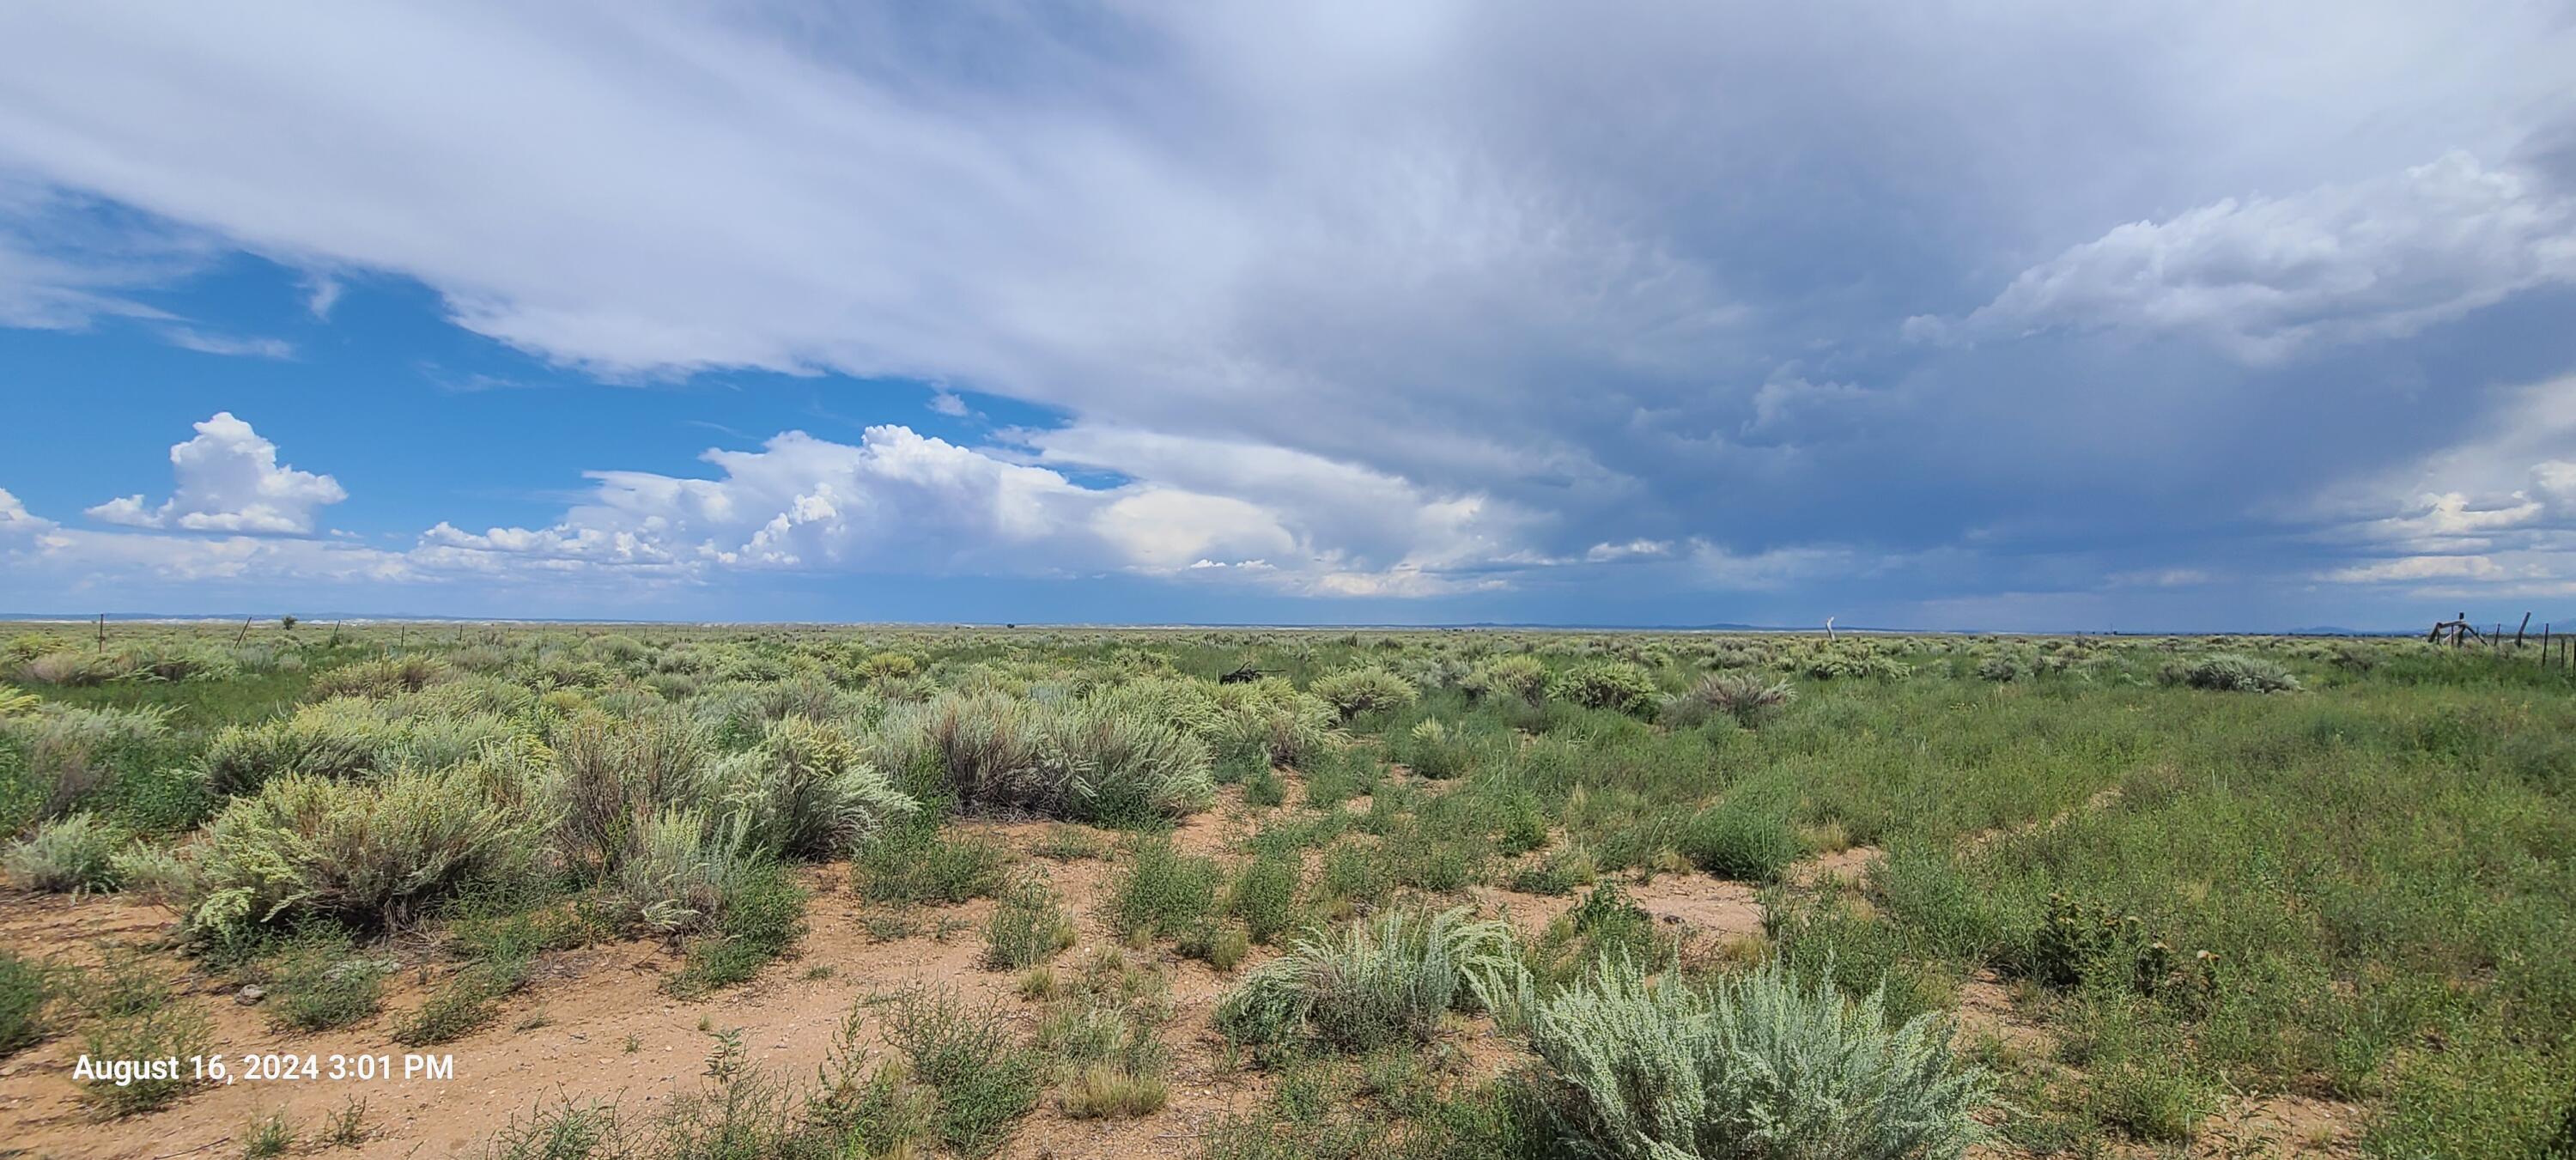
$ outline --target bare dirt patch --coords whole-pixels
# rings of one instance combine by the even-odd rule
[[[364,1098],[372,1134],[357,1156],[442,1156],[474,1153],[513,1118],[565,1100],[618,1100],[628,1118],[649,1117],[699,1085],[712,1029],[739,1029],[752,1062],[791,1079],[810,1079],[852,1007],[916,984],[949,987],[968,1003],[999,1002],[1026,1038],[1042,1009],[1016,993],[1017,974],[983,970],[981,925],[994,904],[984,901],[919,911],[921,934],[877,942],[860,921],[867,908],[847,888],[846,864],[810,868],[809,933],[796,951],[750,983],[698,1001],[677,1000],[660,988],[681,959],[659,941],[614,942],[544,956],[525,990],[508,998],[491,1024],[455,1042],[421,1050],[454,1058],[453,1081],[343,1080],[244,1082],[199,1089],[161,1112],[101,1123],[79,1099],[70,1074],[81,1047],[76,1028],[0,1063],[0,1141],[26,1154],[71,1160],[227,1154],[251,1121],[281,1110],[305,1134],[351,1097]],[[1073,1120],[1045,1098],[1003,1152],[1010,1156],[1130,1156],[1172,1148],[1225,1114],[1257,1108],[1268,1086],[1261,1075],[1232,1066],[1209,1018],[1230,977],[1156,950],[1123,950],[1131,959],[1165,974],[1174,1013],[1163,1032],[1172,1049],[1171,1102],[1161,1113],[1131,1121]],[[234,1003],[230,988],[170,949],[149,951],[215,1019],[215,1052],[329,1055],[391,1055],[398,1069],[407,1049],[391,1041],[392,1016],[416,1008],[431,989],[408,967],[389,984],[385,1011],[361,1024],[318,1035],[273,1031],[264,1009]],[[0,895],[0,945],[86,967],[111,942],[168,941],[176,916],[113,896],[64,896]],[[1099,915],[1113,867],[1098,858],[1057,862],[1024,855],[1020,864],[1047,872],[1076,924],[1080,941],[1058,963],[1072,963],[1115,943]],[[1050,828],[1049,822],[975,824],[1025,855]],[[1193,822],[1214,850],[1225,819],[1210,813]],[[885,1008],[868,1005],[862,1041],[875,1046]]]

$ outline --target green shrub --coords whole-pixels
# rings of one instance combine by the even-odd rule
[[[609,905],[623,921],[649,927],[664,934],[681,935],[707,930],[720,919],[726,898],[739,880],[763,861],[762,855],[748,846],[748,818],[737,813],[728,824],[713,825],[695,810],[667,808],[628,832],[629,848],[614,859],[615,871],[608,884]]]
[[[290,716],[250,726],[229,726],[217,734],[202,757],[207,780],[215,793],[229,795],[251,794],[272,778],[295,775],[338,780],[385,772],[400,767],[441,768],[459,763],[488,747],[516,736],[518,728],[497,717],[478,715],[410,716],[392,702],[340,697],[299,708]]]
[[[1266,945],[1291,929],[1297,918],[1296,898],[1303,870],[1301,858],[1291,850],[1255,856],[1236,876],[1227,893],[1225,912],[1243,921],[1249,939]]]
[[[299,939],[282,951],[267,972],[271,994],[270,1015],[279,1025],[308,1033],[346,1026],[372,1016],[380,1006],[383,981],[389,971],[386,962],[355,954],[346,936],[315,935]]]
[[[1075,944],[1076,930],[1047,880],[1034,874],[1021,878],[1003,896],[987,923],[984,963],[990,969],[1024,969],[1045,961]]]
[[[75,813],[41,823],[31,834],[0,852],[0,865],[14,882],[28,889],[55,892],[113,889],[119,884],[113,858],[128,836],[117,826],[89,813]]]
[[[1166,834],[1141,837],[1133,843],[1127,862],[1113,883],[1108,918],[1112,929],[1123,937],[1178,937],[1203,926],[1213,911],[1222,874],[1214,860],[1182,854]]]
[[[524,872],[536,827],[492,796],[481,777],[462,769],[443,772],[399,772],[367,785],[296,774],[270,781],[254,796],[235,800],[213,820],[194,851],[198,891],[188,919],[199,931],[221,934],[308,915],[370,926],[397,924],[475,880]]]
[[[1478,1006],[1487,985],[1481,980],[1515,964],[1509,928],[1500,922],[1470,920],[1470,908],[1461,907],[1431,915],[1398,908],[1352,924],[1340,932],[1300,940],[1288,953],[1257,968],[1221,1000],[1215,1014],[1216,1027],[1235,1043],[1274,1045],[1309,1036],[1339,1050],[1362,1051],[1400,1042],[1427,1043],[1444,1012]]]
[[[2008,683],[2030,675],[2029,667],[2019,658],[2008,654],[1996,654],[1981,659],[1975,667],[1974,672],[1979,679],[2000,683]]]
[[[1829,644],[1819,649],[1796,666],[1808,676],[1817,680],[1856,679],[1903,679],[1911,674],[1910,666],[1863,643]]]
[[[1283,679],[1267,677],[1251,682],[1218,686],[1213,695],[1215,733],[1207,739],[1222,750],[1256,750],[1262,766],[1279,765],[1303,769],[1330,746],[1336,710],[1318,697],[1300,691]]]
[[[1741,804],[1731,798],[1705,809],[1687,823],[1680,838],[1680,851],[1702,870],[1727,878],[1755,882],[1774,882],[1804,852],[1799,837],[1784,815],[1754,804]]]
[[[749,980],[758,970],[785,953],[805,932],[804,913],[807,896],[789,869],[763,857],[738,873],[727,876],[712,934],[690,942],[682,968],[666,986],[673,994],[688,997]]]
[[[270,1160],[287,1154],[295,1144],[295,1132],[284,1111],[280,1110],[260,1119],[255,1119],[241,1134],[243,1160]]]
[[[1498,848],[1504,855],[1517,855],[1543,848],[1549,840],[1547,819],[1534,795],[1523,790],[1503,795],[1499,807],[1501,817]]]
[[[1588,851],[1578,847],[1559,849],[1537,864],[1523,866],[1510,881],[1509,888],[1517,892],[1545,895],[1564,895],[1576,887],[1592,883],[1597,875],[1597,869]]]
[[[937,1093],[933,1124],[945,1145],[963,1156],[983,1156],[998,1148],[1013,1123],[1035,1107],[1043,1068],[1038,1056],[1014,1042],[998,1004],[967,1008],[951,992],[914,989],[899,995],[886,1025],[885,1037],[909,1059],[915,1079]]]
[[[854,885],[862,897],[872,902],[953,904],[994,894],[1003,884],[1008,852],[1000,843],[982,834],[944,829],[926,818],[886,830],[862,846],[853,861]]]
[[[428,656],[413,655],[357,661],[314,675],[308,696],[317,701],[341,696],[378,699],[405,693],[417,692],[431,685],[453,679],[455,673],[442,661]]]
[[[1470,752],[1466,741],[1437,719],[1425,719],[1397,737],[1392,747],[1394,759],[1406,765],[1415,774],[1430,780],[1451,780],[1468,771]]]
[[[1379,666],[1363,666],[1329,674],[1311,681],[1308,692],[1328,705],[1344,720],[1365,713],[1386,711],[1411,706],[1420,695],[1412,683]]]
[[[50,1031],[45,1018],[46,1009],[53,995],[53,984],[47,969],[12,950],[0,949],[0,1059],[42,1040]]]
[[[1247,805],[1258,807],[1274,807],[1284,804],[1286,793],[1286,785],[1269,766],[1263,765],[1252,773],[1244,782],[1244,800]]]
[[[1603,661],[1579,665],[1556,675],[1549,683],[1548,694],[1555,699],[1595,709],[1606,709],[1639,716],[1650,714],[1657,705],[1658,691],[1652,678],[1636,665],[1620,661]]]
[[[1593,1153],[1637,1160],[1750,1157],[1783,1160],[1900,1160],[1960,1156],[1984,1134],[1972,1115],[1985,1104],[1991,1086],[1985,1073],[1953,1059],[1949,1026],[1930,1015],[1890,1028],[1875,997],[1854,1004],[1829,988],[1802,987],[1774,963],[1719,982],[1706,991],[1673,979],[1650,982],[1624,956],[1604,960],[1586,982],[1535,1005],[1530,1022],[1531,1042],[1567,1097],[1558,1112],[1561,1129]]]
[[[213,1021],[200,1003],[164,1001],[143,1010],[101,1018],[84,1035],[84,1054],[96,1061],[175,1061],[175,1073],[118,1083],[113,1077],[81,1081],[81,1097],[106,1115],[120,1117],[150,1112],[169,1105],[199,1084],[191,1060],[213,1050]]]
[[[1205,807],[1213,797],[1212,760],[1206,743],[1165,721],[1103,705],[1086,704],[1056,718],[1050,733],[1051,748],[1061,772],[1050,771],[1059,782],[1060,805],[1046,812],[1097,823],[1129,825],[1182,816]]]
[[[547,782],[547,810],[554,819],[553,847],[573,866],[604,874],[614,872],[621,858],[636,846],[634,832],[671,806],[683,803],[701,783],[709,752],[703,731],[684,715],[659,712],[621,721],[585,712],[554,732],[550,754],[554,770]]]

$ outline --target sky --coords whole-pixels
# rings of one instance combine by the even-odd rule
[[[0,611],[858,621],[1861,625],[1994,630],[2417,628],[2448,617],[2576,619],[2576,3],[2507,3],[1547,3],[467,3],[0,6]]]

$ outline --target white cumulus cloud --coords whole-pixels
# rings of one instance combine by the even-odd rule
[[[279,464],[276,445],[227,411],[195,424],[196,436],[170,448],[176,487],[168,500],[151,507],[140,494],[118,498],[87,509],[88,516],[110,523],[141,528],[215,532],[304,535],[313,532],[317,509],[347,499],[347,493],[334,478]]]

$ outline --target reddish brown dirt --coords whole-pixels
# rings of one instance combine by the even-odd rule
[[[81,1047],[76,1027],[0,1063],[0,1156],[127,1159],[230,1155],[253,1120],[281,1111],[307,1136],[351,1096],[365,1099],[370,1138],[354,1155],[431,1157],[475,1153],[514,1118],[567,1098],[619,1100],[629,1118],[644,1118],[697,1088],[712,1029],[740,1029],[753,1062],[794,1080],[812,1076],[843,1017],[864,999],[918,983],[952,986],[966,1000],[999,1002],[1026,1037],[1043,1007],[1016,994],[1016,975],[981,969],[981,927],[991,902],[916,911],[921,934],[877,943],[859,921],[866,909],[846,888],[847,866],[814,867],[810,931],[794,958],[773,965],[752,983],[697,1002],[672,999],[660,987],[679,959],[658,942],[618,942],[551,955],[484,1030],[430,1051],[454,1058],[452,1081],[282,1081],[201,1088],[160,1113],[101,1123],[79,1099],[69,1073]],[[232,989],[164,945],[176,926],[171,912],[116,896],[73,898],[0,892],[0,946],[86,969],[112,944],[139,943],[215,1021],[215,1050],[235,1058],[250,1052],[404,1056],[389,1034],[395,1015],[417,1008],[436,982],[424,947],[403,943],[390,952],[407,964],[390,987],[384,1012],[352,1028],[314,1036],[272,1030],[265,1010],[233,1002]],[[1010,1157],[1104,1157],[1186,1153],[1224,1115],[1254,1111],[1267,1095],[1262,1073],[1236,1067],[1209,1025],[1214,1004],[1232,979],[1163,951],[1123,949],[1131,961],[1163,975],[1175,1014],[1162,1031],[1174,1054],[1170,1103],[1161,1113],[1128,1122],[1065,1117],[1051,1092],[1003,1150]],[[2211,1119],[2202,1141],[2260,1138],[2293,1155],[2349,1156],[2358,1114],[2349,1106],[2281,1096],[2233,1104]],[[1635,902],[1694,944],[1713,945],[1759,932],[1761,912],[1752,887],[1691,873],[1628,885]],[[1116,943],[1099,916],[1113,867],[1099,858],[1056,862],[1031,855],[1050,823],[978,823],[1051,877],[1073,914],[1080,938],[1059,964],[1072,965]],[[2034,1057],[2052,1050],[2046,1030],[2015,1008],[2001,982],[1981,977],[1960,988],[1963,1033],[1989,1032]],[[1462,1020],[1436,1049],[1466,1080],[1490,1079],[1528,1058],[1485,1019]],[[1234,861],[1255,815],[1235,789],[1178,831],[1181,848]],[[1578,901],[1578,895],[1548,897],[1480,886],[1470,892],[1480,908],[1534,934]],[[1877,853],[1861,847],[1798,866],[1789,880],[1797,890],[1863,874]],[[862,1041],[886,1054],[876,1039],[883,1007],[868,1006]]]
[[[1718,939],[1760,933],[1762,926],[1762,912],[1755,887],[1702,874],[1667,874],[1627,888],[1628,897],[1644,910],[1664,924],[1683,927],[1692,934]]]
[[[697,1086],[710,1038],[699,1028],[740,1029],[753,1063],[802,1080],[823,1061],[837,1025],[859,1000],[917,983],[952,986],[969,1001],[998,1000],[1027,1033],[1039,1018],[1040,1006],[1015,994],[1016,976],[979,967],[987,901],[922,912],[923,933],[891,942],[873,942],[859,921],[864,908],[846,888],[846,866],[814,867],[810,930],[795,958],[773,965],[752,983],[694,1003],[669,997],[660,985],[679,960],[660,943],[622,942],[548,955],[531,983],[484,1030],[429,1051],[454,1057],[453,1081],[286,1081],[203,1087],[161,1112],[101,1123],[79,1099],[70,1073],[81,1048],[78,1034],[61,1034],[0,1064],[0,1154],[84,1159],[222,1155],[250,1122],[281,1110],[306,1134],[351,1096],[366,1099],[372,1135],[357,1155],[442,1156],[476,1152],[514,1117],[562,1099],[618,1099],[629,1116],[647,1116]],[[1162,1113],[1134,1122],[1071,1120],[1048,1101],[1024,1122],[1005,1156],[1131,1156],[1158,1133],[1195,1134],[1226,1112],[1252,1109],[1262,1099],[1259,1075],[1226,1067],[1208,1017],[1227,980],[1198,963],[1128,952],[1166,975],[1175,1015],[1163,1031],[1175,1053],[1171,1104]],[[216,1020],[215,1050],[234,1057],[253,1052],[404,1056],[389,1034],[394,1014],[415,1008],[428,992],[411,969],[401,973],[382,1014],[351,1028],[315,1036],[272,1030],[264,1011],[233,1002],[229,991],[165,948],[153,957],[190,983],[187,1001],[203,1003]],[[85,966],[111,941],[164,939],[175,927],[173,914],[110,896],[78,900],[13,893],[0,897],[0,945]],[[1113,943],[1096,913],[1111,870],[1105,861],[1022,859],[1049,873],[1074,913],[1081,940],[1061,962],[1073,962]],[[1023,851],[1039,839],[1045,824],[983,826]],[[870,1008],[864,1042],[877,1047],[878,1008]],[[944,941],[930,933],[944,917],[953,931]]]

